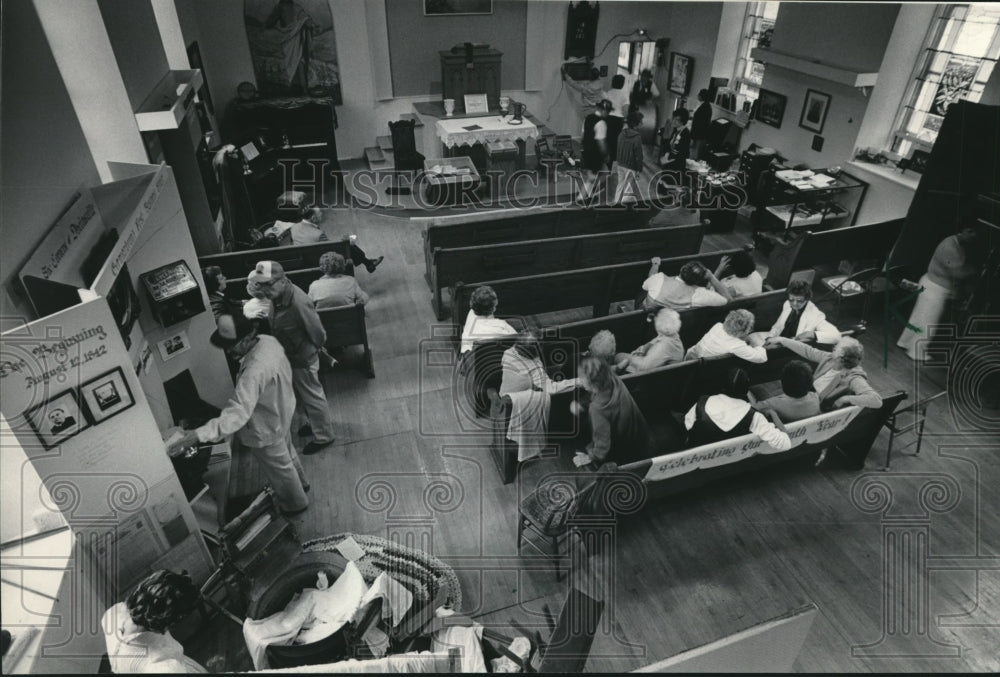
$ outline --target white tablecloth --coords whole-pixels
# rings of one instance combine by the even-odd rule
[[[492,116],[448,119],[441,119],[436,122],[436,133],[446,147],[451,148],[461,145],[471,145],[496,141],[526,141],[538,136],[538,128],[530,121],[524,118],[521,125],[512,125],[508,122],[513,118],[509,115],[503,119],[497,115]],[[471,126],[478,126],[479,129],[467,130]]]

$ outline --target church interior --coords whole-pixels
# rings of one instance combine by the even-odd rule
[[[1000,672],[1000,67],[1000,10],[990,3],[452,0],[3,0],[0,93],[0,331],[3,673],[7,674],[279,670],[330,672]],[[813,407],[794,417],[770,401]]]

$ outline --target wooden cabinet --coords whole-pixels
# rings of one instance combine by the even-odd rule
[[[501,76],[502,52],[485,48],[473,48],[471,56],[471,65],[468,61],[466,51],[462,49],[455,51],[440,51],[442,92],[442,99],[455,99],[455,113],[465,113],[464,98],[466,94],[486,94],[490,110],[499,109],[499,99],[501,87]]]

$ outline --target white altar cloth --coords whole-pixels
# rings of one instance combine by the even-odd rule
[[[525,141],[538,137],[538,128],[530,121],[524,118],[520,125],[511,125],[512,115],[502,118],[498,115],[491,116],[441,119],[436,122],[436,134],[447,148],[463,145],[483,144],[495,141]],[[465,129],[468,127],[478,127],[478,129]]]

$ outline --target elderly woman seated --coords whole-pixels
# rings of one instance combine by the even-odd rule
[[[729,291],[701,262],[691,261],[684,264],[675,278],[658,271],[661,261],[660,257],[652,257],[648,277],[643,283],[642,288],[647,294],[642,303],[645,309],[652,310],[661,307],[667,307],[677,310],[705,306],[722,306],[733,299]]]
[[[698,343],[687,351],[686,359],[696,359],[731,354],[750,362],[763,363],[767,361],[767,350],[762,346],[753,347],[749,345],[748,338],[756,320],[750,311],[743,309],[737,309],[729,312],[723,322],[715,324]]]
[[[586,352],[580,357],[586,357],[590,356],[595,357],[610,364],[615,364],[617,352],[616,338],[610,330],[605,329],[597,332],[591,339]]]
[[[101,623],[105,635],[108,656],[113,673],[206,673],[204,667],[184,654],[182,645],[170,635],[168,628],[190,615],[195,609],[201,593],[186,573],[177,573],[159,569],[144,579],[125,601],[115,604],[104,613]]]
[[[493,317],[498,304],[497,295],[491,287],[483,285],[475,289],[470,298],[470,310],[467,315],[461,338],[461,353],[465,353],[471,350],[477,339],[491,338],[518,333],[517,330],[504,320]]]
[[[515,345],[505,351],[502,357],[502,377],[499,394],[510,398],[512,405],[507,437],[519,445],[518,461],[522,461],[538,456],[545,445],[552,394],[574,389],[578,379],[564,379],[556,382],[549,378],[542,362],[538,336],[534,331],[520,334]]]
[[[863,347],[858,340],[851,337],[842,337],[835,345],[832,352],[826,352],[796,340],[779,336],[768,339],[767,346],[780,345],[816,364],[812,377],[814,390],[818,394],[823,412],[854,405],[869,408],[880,408],[883,400],[871,385],[865,372],[860,365],[863,359]]]
[[[633,373],[651,370],[671,362],[676,362],[684,359],[684,347],[678,334],[681,327],[681,319],[677,311],[667,308],[662,308],[655,314],[654,323],[657,334],[653,339],[629,353],[618,353],[615,358],[615,366],[618,373]]]
[[[308,291],[308,295],[318,309],[329,308],[359,303],[366,304],[370,298],[360,287],[355,277],[344,274],[346,267],[346,261],[343,256],[335,252],[326,252],[320,257],[319,266],[323,276],[311,283]]]
[[[765,415],[751,407],[749,400],[750,378],[744,369],[735,368],[728,373],[721,393],[702,397],[685,415],[684,424],[688,431],[687,448],[709,444],[752,433],[757,435],[765,442],[779,451],[791,449],[791,441],[780,419],[771,411],[770,423]]]

